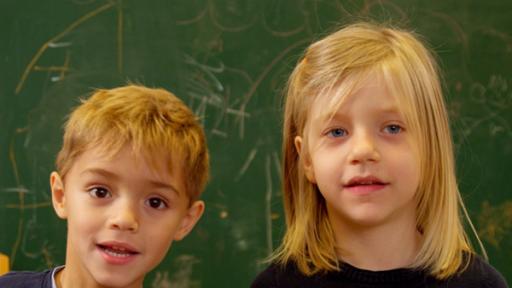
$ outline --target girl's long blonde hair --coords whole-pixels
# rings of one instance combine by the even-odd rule
[[[415,200],[417,204],[417,226],[422,235],[421,248],[412,267],[426,270],[437,279],[447,278],[466,266],[469,258],[464,255],[473,253],[461,222],[460,212],[467,214],[457,186],[451,134],[436,63],[434,57],[414,33],[398,29],[365,23],[357,23],[345,27],[310,45],[290,76],[287,85],[283,135],[283,190],[287,229],[282,243],[271,259],[282,264],[294,261],[301,272],[307,275],[339,269],[332,227],[328,220],[325,201],[315,184],[308,181],[303,170],[302,161],[309,156],[304,148],[298,153],[293,142],[296,136],[303,136],[303,143],[307,143],[306,137],[307,117],[312,103],[320,97],[334,97],[328,101],[335,106],[362,83],[370,73],[377,73],[382,76],[392,95],[396,96],[406,120],[418,145],[421,177]],[[351,88],[339,90],[340,86]]]

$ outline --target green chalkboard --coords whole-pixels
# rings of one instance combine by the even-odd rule
[[[0,251],[10,256],[13,270],[40,270],[63,263],[65,252],[65,223],[56,217],[51,207],[48,180],[61,140],[64,117],[77,102],[97,87],[110,88],[130,81],[170,89],[192,107],[204,123],[212,156],[212,179],[203,197],[208,206],[205,215],[193,233],[184,241],[174,244],[167,258],[146,280],[147,287],[212,287],[248,287],[251,280],[264,266],[259,262],[278,244],[284,228],[280,191],[281,91],[286,78],[301,51],[313,40],[333,29],[335,25],[357,17],[369,17],[403,24],[422,33],[438,54],[442,65],[455,140],[460,184],[471,216],[489,253],[491,262],[512,282],[512,120],[512,2],[503,0],[441,1],[397,0],[393,1],[277,0],[256,1],[246,0],[109,0],[1,0],[0,8]]]

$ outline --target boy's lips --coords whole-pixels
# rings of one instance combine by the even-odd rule
[[[113,264],[125,264],[129,262],[135,258],[135,257],[141,253],[135,248],[129,244],[122,242],[111,241],[107,242],[103,242],[96,244],[97,247],[100,253],[107,262]]]

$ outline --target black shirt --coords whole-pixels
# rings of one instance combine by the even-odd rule
[[[310,287],[319,288],[370,288],[374,287],[385,288],[397,288],[401,287],[406,288],[420,287],[467,288],[481,288],[485,287],[494,288],[508,288],[506,282],[502,275],[486,262],[476,255],[472,259],[468,267],[462,272],[442,281],[434,278],[424,271],[420,270],[406,269],[397,269],[385,271],[372,271],[360,269],[347,264],[342,265],[340,271],[323,273],[319,273],[309,277],[301,273],[294,263],[289,263],[285,266],[281,265],[272,264],[258,276],[252,284],[250,288],[293,288],[297,287],[304,288]]]

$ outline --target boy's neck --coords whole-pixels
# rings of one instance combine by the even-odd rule
[[[414,219],[402,219],[402,221],[392,221],[371,227],[360,227],[348,225],[330,220],[334,231],[338,258],[344,262],[361,269],[373,271],[382,271],[410,267],[418,253],[420,248],[421,238],[421,234],[417,231]]]
[[[92,288],[107,288],[109,287],[98,284],[91,279],[88,281],[82,277],[77,277],[73,276],[73,272],[69,270],[68,265],[62,269],[55,274],[55,282],[58,288],[66,288],[70,287],[77,288],[83,287]],[[142,288],[142,285],[138,285],[131,288]]]

